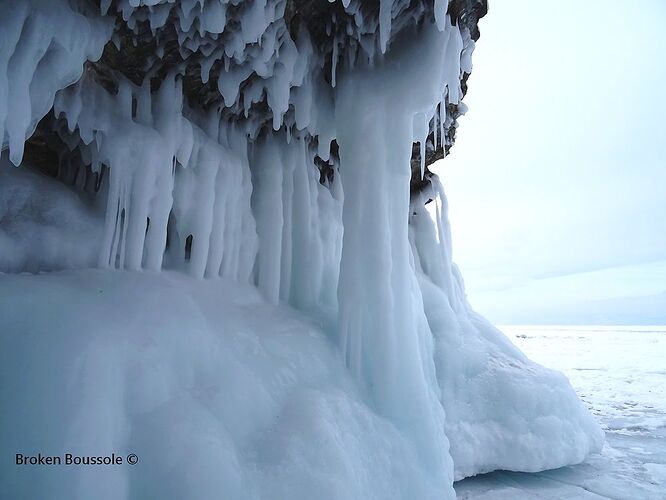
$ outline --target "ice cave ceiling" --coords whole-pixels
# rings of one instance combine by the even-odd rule
[[[300,128],[293,103],[285,111],[280,121],[273,123],[274,111],[269,102],[266,80],[273,76],[272,66],[281,64],[280,53],[290,50],[295,41],[303,40],[305,30],[312,48],[312,78],[327,86],[334,85],[336,66],[361,57],[375,58],[383,42],[388,44],[401,33],[433,18],[437,1],[415,0],[392,1],[387,42],[379,40],[381,5],[391,3],[378,0],[349,0],[341,2],[310,0],[288,0],[261,2],[236,1],[218,4],[194,1],[181,3],[128,0],[85,0],[72,3],[80,13],[96,17],[98,12],[106,12],[105,19],[112,27],[113,32],[98,61],[85,61],[84,71],[111,94],[117,94],[120,79],[125,79],[139,87],[149,80],[151,92],[155,92],[169,73],[180,74],[184,97],[191,108],[206,111],[218,108],[222,120],[244,125],[250,136],[255,138],[273,126]],[[430,174],[427,167],[447,154],[455,139],[458,118],[465,110],[464,103],[449,103],[447,98],[441,105],[446,109],[437,111],[442,120],[442,124],[430,123],[425,152],[425,173],[421,173],[421,146],[416,141],[413,145],[411,191],[419,191],[428,184]],[[63,128],[50,111],[39,123],[25,145],[27,163],[53,176],[59,158],[80,155],[61,139]],[[479,38],[478,20],[487,13],[487,0],[451,0],[447,11],[453,23],[465,29],[473,42]],[[315,157],[322,181],[334,174],[338,145],[332,138],[330,158]],[[228,73],[229,69],[237,71],[230,86],[220,82],[220,72]],[[460,84],[462,95],[466,93],[469,73],[462,70]],[[253,10],[260,4],[270,15],[263,17]],[[292,91],[302,83],[290,81],[287,91]]]

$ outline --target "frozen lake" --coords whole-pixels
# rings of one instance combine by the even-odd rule
[[[535,474],[497,472],[467,479],[456,484],[459,499],[489,500],[542,499],[573,500],[577,499],[666,500],[666,326],[507,326],[501,328],[529,357],[543,365],[564,372],[581,398],[600,422],[606,433],[606,444],[601,454],[592,455],[583,464]]]

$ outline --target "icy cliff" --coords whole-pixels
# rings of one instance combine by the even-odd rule
[[[0,37],[0,272],[0,330],[3,409],[3,489],[15,496],[141,498],[454,498],[453,479],[497,469],[536,471],[578,462],[601,446],[602,434],[563,376],[534,364],[468,306],[461,277],[452,261],[445,191],[426,165],[445,155],[454,140],[480,18],[487,8],[483,0],[347,0],[328,2],[286,0],[1,0]],[[5,460],[15,454],[70,452],[95,455],[133,452],[146,459],[134,468],[50,470],[18,468]],[[435,203],[435,220],[424,210],[427,202]]]

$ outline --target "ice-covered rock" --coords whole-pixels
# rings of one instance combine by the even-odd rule
[[[55,491],[66,497],[153,498],[454,498],[453,479],[501,468],[534,471],[579,462],[602,444],[601,432],[564,378],[533,363],[469,308],[459,273],[452,261],[444,191],[426,165],[445,154],[455,138],[456,118],[466,110],[463,102],[479,20],[487,8],[483,0],[347,0],[328,2],[286,0],[23,0],[3,0],[0,38],[0,135],[3,149],[0,174],[0,271],[14,273],[97,267],[102,269],[29,276],[0,275],[0,337],[4,410],[0,441],[4,458],[18,452],[109,454],[117,450],[147,457],[139,467],[88,470],[2,469],[9,496],[28,497]],[[423,207],[430,200],[437,205],[434,222]]]

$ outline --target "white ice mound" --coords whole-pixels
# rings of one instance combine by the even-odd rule
[[[220,279],[200,281],[178,273],[140,273],[88,270],[35,275],[4,275],[0,281],[0,369],[2,413],[0,490],[3,498],[190,499],[373,499],[380,500],[413,498],[439,500],[450,491],[438,471],[431,471],[408,434],[375,412],[353,382],[333,342],[306,317],[284,306],[271,306],[254,287]],[[61,455],[137,454],[139,464],[110,467],[19,467],[14,464],[14,453],[33,454]]]
[[[446,411],[446,430],[454,463],[456,480],[494,470],[506,470],[534,472],[582,462],[589,453],[601,450],[604,438],[601,428],[576,395],[569,382],[563,374],[543,367],[531,361],[501,332],[472,310],[466,299],[462,279],[451,261],[450,231],[447,216],[446,198],[440,184],[434,178],[433,202],[436,206],[434,222],[422,203],[414,203],[410,224],[413,247],[426,316],[434,341],[434,356],[442,403]]]
[[[603,433],[596,421],[578,398],[566,377],[560,373],[543,367],[529,360],[495,328],[478,315],[471,313],[468,321],[460,321],[461,336],[452,335],[450,329],[439,329],[434,325],[443,313],[426,299],[426,309],[435,338],[438,378],[442,392],[442,401],[447,413],[446,427],[454,460],[456,480],[476,474],[498,470],[534,472],[580,463],[592,452],[600,452],[604,439]]]
[[[3,154],[0,159],[0,272],[33,272],[95,265],[99,251],[99,241],[102,235],[103,213],[75,190],[27,168],[15,168]]]

